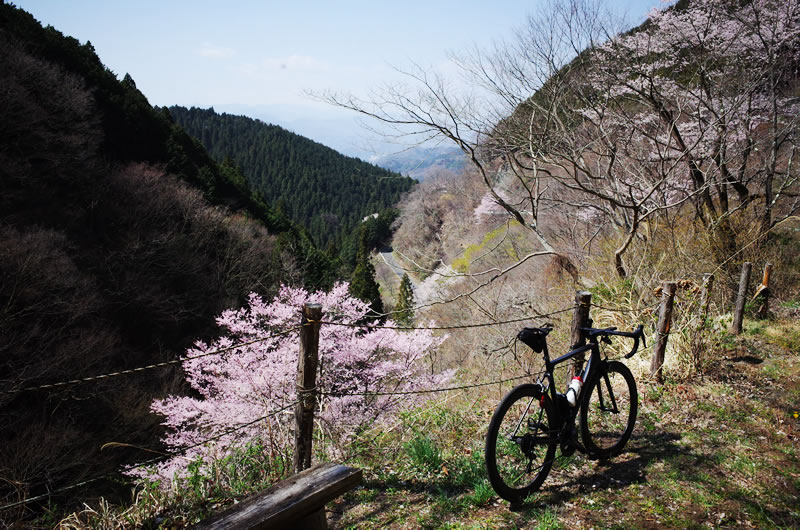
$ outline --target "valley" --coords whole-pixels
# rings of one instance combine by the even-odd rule
[[[297,456],[310,446],[310,461],[339,463],[363,470],[363,482],[325,508],[332,528],[795,527],[800,475],[800,172],[800,1],[684,0],[653,10],[641,25],[627,25],[592,2],[557,0],[541,7],[492,45],[455,53],[444,71],[414,63],[397,82],[358,96],[317,84],[309,91],[314,100],[374,122],[382,141],[410,143],[394,154],[362,161],[271,123],[233,112],[250,104],[153,104],[132,74],[111,72],[91,42],[67,35],[13,4],[0,3],[0,107],[0,515],[0,526],[27,528],[175,528],[194,525],[299,471]],[[625,361],[638,385],[638,415],[629,446],[611,459],[589,458],[560,441],[548,480],[513,507],[491,487],[484,454],[487,429],[498,402],[518,383],[542,383],[543,359],[516,336],[522,327],[549,327],[550,356],[560,355],[585,342],[588,326],[631,331],[641,325],[648,344],[628,360],[622,338],[600,345],[603,358]],[[332,72],[331,63],[303,54],[248,62],[243,48],[208,42],[175,69],[226,62],[232,80],[241,70],[271,86]],[[549,438],[530,434],[539,419],[506,440],[526,460]],[[559,393],[580,366],[565,362],[555,373]],[[311,413],[305,432],[299,426],[300,408]],[[307,369],[297,356],[316,349]]]

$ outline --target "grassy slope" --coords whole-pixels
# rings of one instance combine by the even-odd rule
[[[800,410],[800,327],[797,307],[783,307],[781,317],[769,322],[747,322],[744,334],[738,338],[724,337],[720,360],[702,377],[689,382],[652,383],[637,372],[641,406],[636,429],[625,453],[607,462],[589,461],[581,455],[559,460],[541,490],[530,497],[524,509],[512,513],[488,486],[483,467],[482,442],[489,417],[500,396],[455,395],[427,410],[407,415],[398,427],[364,443],[362,454],[349,463],[365,468],[365,483],[331,507],[330,517],[337,527],[526,527],[549,528],[596,527],[683,527],[715,526],[756,527],[795,526],[800,519],[800,421],[796,416]]]

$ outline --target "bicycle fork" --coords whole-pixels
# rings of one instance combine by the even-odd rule
[[[608,376],[607,372],[603,372],[602,379],[608,394],[608,399],[611,404],[611,408],[607,408],[603,393],[603,384],[597,384],[599,407],[602,412],[610,412],[617,415],[619,412],[616,399],[614,395],[612,386]]]

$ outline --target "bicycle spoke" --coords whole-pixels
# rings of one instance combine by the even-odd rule
[[[521,415],[518,423],[513,434],[510,436],[514,437],[516,436],[522,423],[525,419],[529,410],[530,410],[530,406],[535,398],[530,399],[524,413]],[[539,419],[540,421],[542,412],[540,408]]]
[[[620,451],[630,437],[636,417],[638,396],[630,370],[621,363],[609,362],[603,369],[602,375],[594,380],[581,409],[581,433],[585,448],[594,456],[607,457]]]
[[[499,406],[491,421],[487,438],[487,467],[491,484],[500,495],[513,502],[521,500],[529,490],[539,485],[547,475],[552,454],[555,450],[555,443],[550,426],[551,405],[540,393],[540,386],[524,385],[509,393]]]

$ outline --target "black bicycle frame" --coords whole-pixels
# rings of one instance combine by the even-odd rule
[[[556,366],[580,354],[590,351],[591,353],[588,361],[581,372],[581,378],[585,384],[591,373],[591,368],[595,362],[600,360],[599,348],[596,341],[591,341],[587,344],[576,348],[553,360],[550,359],[547,345],[545,345],[543,352],[546,374],[551,396],[553,403],[557,403],[557,392],[553,373]]]

